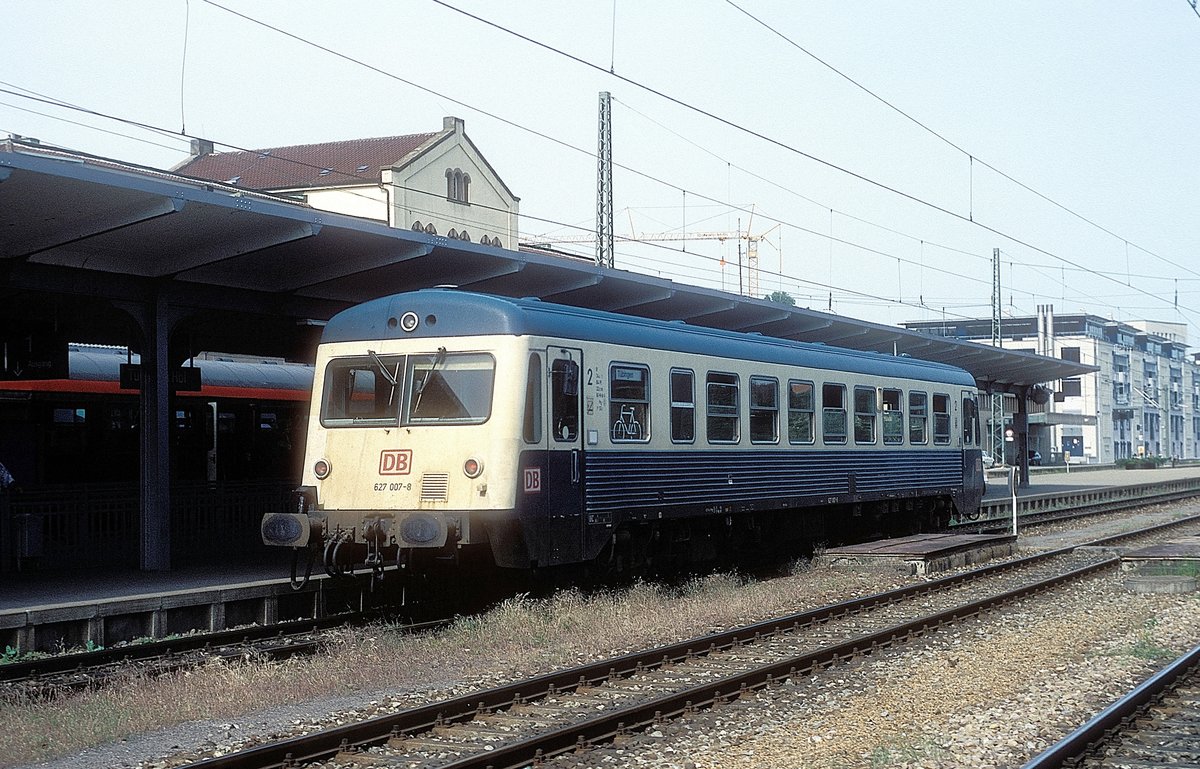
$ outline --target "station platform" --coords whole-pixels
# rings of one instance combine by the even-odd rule
[[[291,551],[269,550],[262,555],[156,572],[114,569],[80,571],[9,573],[0,576],[0,648],[44,649],[54,645],[76,647],[91,643],[104,645],[134,637],[157,637],[194,628],[217,630],[243,623],[322,616],[363,598],[333,586],[317,564],[311,583],[302,591],[293,591],[289,583]],[[1092,489],[1156,484],[1171,480],[1200,479],[1200,465],[1149,470],[1091,469],[1085,466],[1069,470],[1042,468],[1033,470],[1029,487],[1018,489],[1018,499],[1086,492]],[[948,539],[936,547],[929,544],[920,569],[943,568],[932,554],[940,547],[945,558],[983,557],[981,548],[1005,545],[983,542],[973,548],[961,541],[967,555],[955,555],[956,544]],[[1003,471],[992,471],[985,503],[995,504],[1010,499]]]
[[[1031,468],[1029,487],[1018,488],[1018,497],[1042,494],[1070,493],[1096,488],[1139,485],[1160,483],[1165,480],[1200,478],[1200,464],[1175,467],[1162,467],[1155,469],[1124,470],[1108,465],[1080,465]],[[1009,499],[1007,468],[987,470],[987,490],[984,497],[985,501]]]
[[[110,646],[143,638],[156,639],[197,631],[217,631],[245,625],[318,618],[363,608],[363,592],[370,589],[366,580],[331,580],[318,566],[306,586],[294,591],[290,582],[291,551],[268,554],[262,558],[152,572],[110,569],[97,571],[6,575],[0,587],[0,648],[9,647],[22,652],[35,651],[49,652]]]

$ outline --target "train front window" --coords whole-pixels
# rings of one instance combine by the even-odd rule
[[[496,362],[491,355],[483,353],[447,354],[443,347],[435,355],[419,355],[409,356],[407,371],[408,388],[405,397],[404,420],[406,424],[448,423],[461,424],[475,424],[485,422],[490,416]]]
[[[324,426],[380,425],[397,425],[404,361],[403,356],[381,356],[373,354],[367,357],[352,357],[333,359],[325,368],[324,395],[321,407],[321,421]]]

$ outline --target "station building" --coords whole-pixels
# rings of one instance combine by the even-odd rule
[[[1097,371],[1056,381],[1051,387],[1053,394],[1044,404],[1031,404],[1029,417],[1029,450],[1039,452],[1044,463],[1107,463],[1142,455],[1187,458],[1200,458],[1200,367],[1194,354],[1189,356],[1185,324],[1154,321],[1120,322],[1090,314],[1055,314],[1052,305],[1042,305],[1036,315],[1001,320],[1001,344],[1006,350],[1029,352],[1097,367]],[[964,320],[907,322],[905,328],[937,336],[991,343],[993,322],[989,317]],[[1005,407],[1005,420],[1011,416],[1011,408]]]
[[[447,116],[440,131],[243,151],[215,152],[212,142],[192,140],[192,157],[172,169],[176,174],[291,199],[317,209],[385,222],[392,227],[505,248],[516,248],[518,239],[519,198],[515,196],[465,133],[463,119]]]

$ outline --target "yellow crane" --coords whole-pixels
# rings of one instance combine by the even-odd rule
[[[616,235],[615,240],[623,242],[656,242],[703,241],[718,241],[722,243],[736,240],[738,245],[739,294],[758,298],[760,289],[758,251],[759,243],[778,227],[778,224],[761,234],[750,234],[749,225],[743,230],[739,228],[735,231],[673,231],[653,233],[644,232],[634,235]],[[579,236],[545,237],[529,241],[530,245],[558,243],[594,243],[597,236],[593,234]],[[746,243],[746,284],[742,285],[741,246],[743,239]],[[724,267],[725,261],[723,257],[720,264]],[[754,219],[752,213],[750,223]]]

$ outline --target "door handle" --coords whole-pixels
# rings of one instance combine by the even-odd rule
[[[574,484],[578,484],[580,480],[580,449],[573,449],[571,452],[571,482]]]

